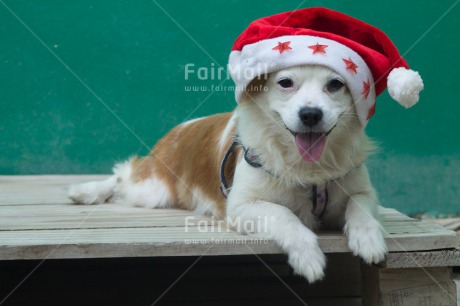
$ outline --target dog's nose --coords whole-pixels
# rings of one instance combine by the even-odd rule
[[[304,107],[299,110],[299,117],[303,124],[307,126],[312,127],[319,123],[323,116],[323,113],[320,108]]]

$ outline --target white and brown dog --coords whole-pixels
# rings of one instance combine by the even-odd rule
[[[245,87],[237,90],[238,106],[234,112],[196,119],[177,126],[156,144],[148,157],[136,158],[115,166],[114,175],[104,181],[72,186],[68,195],[74,202],[85,204],[95,204],[109,202],[154,208],[181,208],[232,220],[232,224],[255,223],[251,227],[261,237],[274,240],[288,255],[289,262],[296,273],[304,276],[311,282],[323,278],[326,259],[319,247],[314,231],[320,227],[343,229],[348,237],[350,250],[368,263],[377,263],[383,259],[387,251],[381,224],[378,220],[378,201],[364,162],[374,147],[365,134],[363,126],[373,113],[376,83],[373,66],[369,67],[358,53],[329,39],[312,36],[284,36],[250,42],[247,49],[235,47],[230,58],[230,67],[234,82]],[[254,64],[254,58],[276,64],[265,70],[266,74],[243,78],[237,75],[245,65]],[[277,15],[266,18],[284,19],[301,14],[313,14],[311,10],[317,10],[323,18],[330,15],[335,19],[339,13],[323,9],[307,9],[290,13],[282,18]],[[306,50],[312,51],[304,62],[288,57],[291,51],[294,57],[305,56]],[[402,100],[411,100],[398,89],[392,93]],[[327,54],[340,58],[326,59]],[[370,100],[358,105],[361,98]],[[338,55],[332,54],[339,44]],[[243,233],[247,227],[237,227]]]
[[[115,167],[113,176],[105,181],[88,183],[71,187],[69,195],[75,202],[85,204],[98,204],[106,201],[153,208],[181,208],[209,214],[218,217],[240,218],[243,225],[247,220],[269,223],[253,227],[269,230],[262,234],[268,239],[273,239],[289,254],[289,262],[296,272],[313,281],[322,277],[326,260],[318,245],[316,235],[312,232],[319,227],[319,221],[313,213],[312,186],[327,186],[329,200],[328,207],[322,215],[322,224],[337,228],[345,227],[351,251],[360,255],[368,262],[378,262],[384,258],[386,249],[380,224],[377,220],[377,200],[366,169],[363,163],[372,147],[361,126],[355,111],[352,98],[341,77],[330,69],[319,66],[300,66],[270,74],[264,85],[266,91],[247,92],[234,113],[220,114],[183,123],[175,128],[154,146],[150,155],[139,159],[135,158]],[[226,201],[221,192],[220,170],[222,161],[237,136],[238,146],[227,161],[224,176],[233,183]],[[255,167],[246,161],[243,147],[256,156],[263,167]]]

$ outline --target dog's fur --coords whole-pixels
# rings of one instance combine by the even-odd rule
[[[197,119],[179,125],[158,142],[148,156],[132,159],[115,167],[113,176],[103,182],[93,182],[72,186],[69,192],[69,197],[77,203],[90,204],[110,202],[155,208],[182,208],[217,217],[238,220],[238,224],[251,221],[257,225],[252,227],[259,236],[274,240],[288,255],[290,264],[296,273],[304,276],[311,282],[322,278],[325,265],[325,257],[318,246],[317,236],[312,232],[320,227],[343,229],[348,237],[350,250],[368,263],[377,263],[383,259],[387,250],[378,218],[376,194],[371,184],[364,162],[373,147],[358,120],[351,96],[346,86],[330,91],[327,86],[330,81],[336,79],[342,81],[341,77],[330,69],[320,66],[305,65],[272,73],[265,79],[255,79],[243,96],[242,100],[234,112]],[[303,160],[295,143],[293,133],[303,133],[312,131],[325,133],[331,131],[326,140],[326,145],[319,161],[311,162]],[[254,168],[245,161],[240,147],[228,159],[225,175],[232,186],[227,200],[221,195],[219,170],[221,162],[237,133],[241,144],[255,151],[264,168]],[[329,200],[328,207],[320,222],[312,215],[311,186],[328,184]],[[299,118],[299,110],[306,106],[322,109],[323,117],[315,127],[306,127]],[[293,86],[285,89],[278,82],[287,78],[293,80]],[[245,232],[247,228],[237,226],[238,231]],[[251,88],[261,89],[260,84],[267,90],[257,91]]]

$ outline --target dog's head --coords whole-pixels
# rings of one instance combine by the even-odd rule
[[[256,93],[248,92],[245,103],[257,104],[261,112],[268,116],[274,125],[291,135],[286,136],[293,138],[299,153],[303,160],[308,162],[319,161],[325,149],[328,136],[333,133],[337,134],[346,131],[350,132],[355,129],[359,129],[359,121],[355,109],[352,97],[343,78],[332,70],[323,66],[313,65],[305,65],[282,70],[269,74],[263,84],[264,90]]]

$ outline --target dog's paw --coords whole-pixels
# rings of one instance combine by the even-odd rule
[[[378,263],[384,259],[387,252],[387,248],[382,231],[381,225],[375,220],[366,224],[347,224],[345,231],[348,237],[348,245],[353,254],[361,257],[367,264]]]
[[[324,269],[326,265],[326,258],[316,242],[314,243],[305,243],[298,245],[295,249],[288,252],[288,262],[293,269],[295,274],[305,277],[308,281],[310,283],[320,280],[324,277]]]

